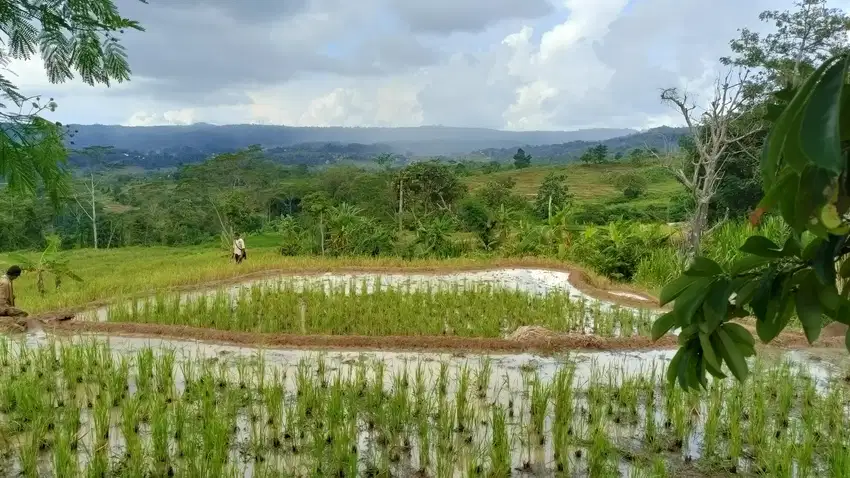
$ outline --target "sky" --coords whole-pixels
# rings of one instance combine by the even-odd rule
[[[283,124],[293,126],[465,126],[512,130],[570,130],[595,127],[640,128],[682,124],[673,110],[659,101],[660,89],[674,85],[705,99],[720,68],[718,58],[729,53],[728,44],[741,27],[764,30],[757,17],[762,10],[790,8],[791,0],[201,0],[115,0],[123,16],[140,21],[147,31],[125,33],[122,37],[133,72],[131,81],[109,87],[90,87],[76,79],[56,86],[48,83],[39,58],[11,62],[12,79],[24,93],[54,97],[59,107],[48,118],[65,123],[146,126],[204,122],[216,124]]]

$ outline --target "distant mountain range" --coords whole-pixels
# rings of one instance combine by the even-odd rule
[[[536,145],[582,141],[600,141],[637,132],[630,129],[590,129],[574,131],[540,131],[516,132],[477,128],[465,128],[433,126],[397,128],[291,127],[287,126],[194,124],[187,126],[132,127],[109,125],[70,125],[70,129],[75,132],[73,139],[74,147],[101,146],[112,146],[119,149],[143,152],[151,152],[174,148],[190,148],[202,151],[221,152],[241,149],[253,145],[260,145],[265,148],[286,147],[304,143],[334,143],[385,144],[399,154],[416,156],[437,155],[456,155],[486,148],[509,148],[527,145]]]
[[[679,137],[687,133],[684,128],[658,128],[644,132],[628,129],[591,129],[572,131],[541,131],[517,132],[486,129],[431,126],[411,128],[387,128],[297,127],[254,125],[223,125],[196,124],[188,126],[131,127],[107,125],[70,125],[69,147],[77,150],[92,146],[110,146],[115,149],[105,158],[108,167],[132,166],[152,170],[200,162],[212,155],[240,150],[253,145],[261,145],[271,159],[282,164],[324,165],[344,161],[366,161],[381,153],[393,153],[408,159],[427,157],[445,157],[508,161],[520,146],[536,158],[550,162],[568,161],[577,158],[588,147],[601,143],[606,144],[612,154],[636,148],[651,147],[663,149],[668,145],[675,146]],[[78,154],[71,154],[71,164],[84,164],[86,160]]]

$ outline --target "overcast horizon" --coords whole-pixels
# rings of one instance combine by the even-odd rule
[[[434,125],[520,131],[567,131],[591,128],[646,128],[682,125],[674,111],[659,101],[659,89],[673,85],[705,97],[738,28],[765,30],[757,15],[765,9],[791,9],[792,1],[680,0],[435,0],[366,0],[357,3],[340,0],[296,0],[289,2],[209,0],[152,0],[146,5],[135,0],[117,0],[122,15],[140,21],[147,30],[123,35],[133,73],[132,81],[111,87],[90,87],[77,80],[60,85],[49,85],[38,58],[9,65],[23,94],[55,98],[60,107],[47,117],[64,123],[139,126],[191,124],[267,124],[293,126],[401,127]],[[848,9],[850,0],[830,1],[831,7]]]

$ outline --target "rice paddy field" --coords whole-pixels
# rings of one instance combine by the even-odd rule
[[[666,386],[665,369],[674,352],[675,334],[653,346],[649,338],[652,319],[659,313],[650,294],[603,284],[571,268],[546,268],[541,264],[420,264],[417,268],[363,263],[340,273],[330,263],[298,268],[298,259],[262,259],[239,275],[232,267],[221,273],[198,257],[196,266],[163,264],[153,282],[139,265],[123,284],[100,264],[111,295],[84,283],[34,301],[36,311],[77,308],[76,319],[58,323],[31,320],[26,331],[0,334],[0,476],[371,477],[581,477],[850,476],[850,365],[840,343],[803,347],[791,330],[780,347],[761,347],[748,382],[713,380],[704,392],[688,392]],[[311,337],[334,338],[336,347],[309,347]],[[531,340],[551,345],[544,351],[522,345]],[[462,340],[495,346],[456,346]]]

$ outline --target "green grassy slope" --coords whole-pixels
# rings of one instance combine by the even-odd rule
[[[487,182],[506,177],[512,177],[516,180],[515,193],[532,200],[542,180],[548,173],[555,172],[566,175],[568,185],[577,202],[595,202],[604,203],[622,198],[622,193],[613,186],[613,178],[619,174],[634,172],[646,178],[649,184],[645,195],[631,202],[635,205],[644,205],[648,203],[667,202],[669,198],[683,190],[678,182],[658,163],[649,163],[637,165],[629,163],[612,163],[608,164],[577,164],[531,167],[526,169],[502,171],[494,173],[470,176],[464,179],[472,192],[484,186]]]

